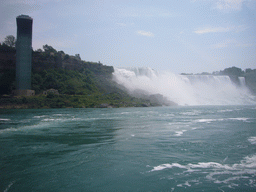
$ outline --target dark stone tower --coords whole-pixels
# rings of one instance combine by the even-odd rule
[[[23,95],[27,96],[35,94],[33,93],[35,92],[31,90],[31,79],[32,57],[32,27],[33,19],[30,17],[26,15],[21,15],[16,18],[17,26],[17,32],[16,53],[16,95]]]

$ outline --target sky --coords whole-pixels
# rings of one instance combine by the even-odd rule
[[[33,18],[33,36],[32,45],[34,50],[38,49],[47,44],[59,51],[61,50],[70,55],[80,54],[81,59],[87,61],[100,62],[106,65],[120,68],[137,67],[149,67],[158,71],[169,71],[175,73],[195,73],[219,71],[229,67],[235,66],[244,69],[249,68],[256,69],[256,0],[139,0],[62,0],[0,0],[0,43],[8,35],[16,35],[16,17],[21,14],[28,15]]]

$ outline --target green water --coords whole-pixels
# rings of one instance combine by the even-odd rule
[[[255,191],[256,187],[256,106],[196,106],[192,107],[167,107],[145,108],[95,109],[49,109],[27,110],[0,110],[0,191],[10,192],[15,191]]]

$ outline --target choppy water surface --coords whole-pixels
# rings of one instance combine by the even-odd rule
[[[120,191],[255,191],[256,187],[256,106],[193,106],[187,107],[128,108],[116,109],[51,109],[29,110],[0,110],[0,191]]]

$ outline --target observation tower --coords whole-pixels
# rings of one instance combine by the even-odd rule
[[[16,18],[17,27],[17,31],[16,52],[16,88],[15,95],[17,95],[30,96],[35,94],[35,91],[31,90],[31,80],[32,58],[32,27],[33,19],[27,15],[21,15]]]

